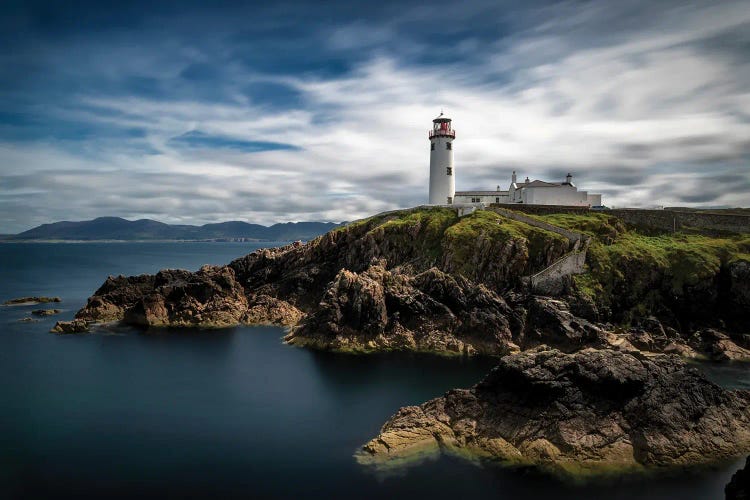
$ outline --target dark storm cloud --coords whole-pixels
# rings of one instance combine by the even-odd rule
[[[38,223],[112,215],[191,223],[236,219],[265,223],[289,220],[350,220],[383,210],[423,203],[426,196],[428,152],[425,130],[442,105],[453,117],[459,133],[456,150],[457,189],[507,189],[511,173],[560,182],[569,171],[580,188],[607,194],[607,204],[651,205],[676,203],[747,204],[750,126],[749,11],[741,1],[514,2],[476,1],[394,2],[218,2],[177,1],[49,2],[27,0],[5,2],[0,26],[0,231],[20,231]]]

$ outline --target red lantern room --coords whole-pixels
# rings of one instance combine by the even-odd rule
[[[444,117],[442,111],[439,116],[433,120],[433,129],[429,131],[428,138],[431,139],[434,137],[448,137],[455,138],[455,132],[456,131],[452,130],[451,124],[452,120],[450,118]]]

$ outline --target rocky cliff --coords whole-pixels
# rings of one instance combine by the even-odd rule
[[[559,235],[507,219],[491,212],[481,212],[459,219],[454,210],[435,208],[392,213],[368,219],[328,233],[306,244],[298,243],[279,248],[260,250],[220,267],[205,267],[196,272],[165,270],[152,276],[110,277],[75,316],[79,323],[118,321],[147,327],[170,326],[222,327],[240,324],[270,323],[295,327],[289,337],[290,342],[327,348],[360,350],[402,348],[462,352],[504,353],[517,348],[510,337],[523,328],[523,320],[503,298],[521,286],[521,278],[550,264],[569,250],[570,242]]]
[[[504,357],[482,382],[469,389],[457,389],[421,405],[402,408],[383,427],[378,437],[366,444],[357,456],[361,463],[384,467],[443,451],[463,456],[496,460],[506,463],[532,465],[565,473],[586,474],[703,463],[738,455],[750,447],[750,393],[743,391],[726,391],[710,382],[675,356],[662,355],[650,357],[611,350],[584,350],[574,354],[565,354],[556,350],[537,349]]]
[[[452,209],[426,208],[384,214],[335,230],[307,243],[256,251],[225,266],[206,266],[196,272],[165,270],[153,275],[108,278],[76,315],[76,324],[60,322],[55,330],[65,332],[84,329],[92,322],[119,321],[145,327],[174,326],[216,327],[263,323],[290,326],[288,342],[318,348],[356,351],[402,349],[463,353],[505,354],[544,344],[569,352],[588,347],[678,353],[690,357],[702,356],[717,359],[740,359],[750,357],[746,311],[750,310],[750,261],[745,256],[747,241],[685,236],[650,238],[629,231],[614,219],[598,214],[566,215],[551,219],[556,225],[584,233],[592,239],[586,274],[567,279],[563,297],[533,297],[526,286],[524,278],[548,266],[572,250],[572,241],[561,235],[487,210],[459,218]]]

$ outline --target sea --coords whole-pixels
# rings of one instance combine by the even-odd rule
[[[284,329],[273,327],[240,327],[221,330],[142,330],[120,327],[79,335],[57,335],[48,332],[56,320],[69,320],[108,275],[151,273],[163,268],[197,269],[204,264],[225,264],[260,247],[277,244],[197,242],[185,243],[6,243],[0,244],[0,301],[27,295],[60,296],[61,304],[0,307],[0,498],[269,498],[594,499],[721,499],[725,485],[742,461],[737,460],[710,467],[573,482],[530,470],[472,463],[448,455],[384,472],[360,466],[352,456],[399,407],[422,403],[452,388],[473,386],[494,365],[493,358],[456,358],[410,353],[359,355],[318,352],[283,344]],[[742,365],[705,366],[710,378],[729,388],[750,388],[750,372]],[[37,308],[62,308],[60,315],[31,322],[19,322]]]

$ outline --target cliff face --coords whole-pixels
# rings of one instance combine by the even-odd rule
[[[342,269],[327,288],[317,310],[286,338],[289,342],[329,349],[347,350],[404,349],[464,353],[502,354],[519,348],[513,343],[513,332],[519,330],[520,320],[503,298],[483,285],[470,282],[461,276],[455,277],[433,268],[413,276],[389,272],[381,262],[358,274]]]
[[[493,459],[508,463],[534,465],[566,473],[581,474],[701,463],[738,455],[750,446],[750,415],[747,410],[750,394],[745,391],[726,391],[711,383],[674,356],[648,357],[609,350],[584,350],[574,354],[564,354],[555,350],[535,350],[503,357],[487,377],[473,388],[452,390],[444,396],[420,405],[402,408],[383,427],[378,437],[367,443],[357,457],[362,464],[386,466],[442,451],[464,456]]]

